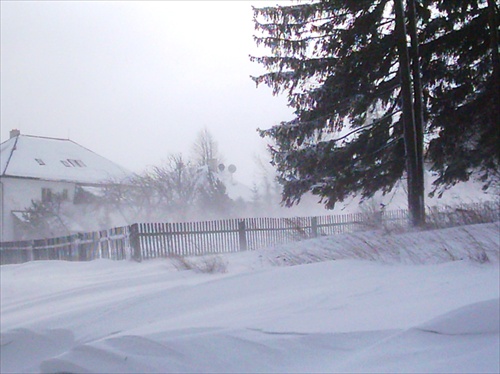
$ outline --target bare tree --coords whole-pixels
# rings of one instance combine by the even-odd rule
[[[193,145],[193,158],[196,164],[200,166],[210,165],[212,160],[216,160],[221,161],[221,156],[218,150],[218,145],[212,135],[207,128],[205,128],[199,132]]]
[[[196,196],[199,178],[199,173],[196,167],[189,162],[185,161],[182,154],[169,155],[167,162],[163,165],[154,167],[150,176],[153,181],[153,187],[157,194],[158,201],[158,205],[166,211],[171,213],[181,219],[187,218],[188,213],[192,210],[195,203]]]

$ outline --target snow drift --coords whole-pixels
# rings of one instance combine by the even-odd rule
[[[81,263],[45,261],[1,266],[1,373],[63,373],[273,372],[498,372],[500,368],[499,306],[500,288],[498,224],[485,224],[452,229],[394,235],[373,232],[322,238],[265,250],[220,256],[228,272],[211,274],[177,270],[173,261],[164,259],[142,262],[100,260]]]

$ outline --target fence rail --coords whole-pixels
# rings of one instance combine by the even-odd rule
[[[55,260],[86,261],[101,258],[118,260],[133,258],[139,261],[159,257],[216,254],[258,249],[310,238],[366,230],[383,227],[389,229],[393,226],[403,226],[408,224],[408,212],[405,210],[383,211],[376,212],[308,217],[282,218],[261,218],[231,219],[201,222],[163,223],[138,223],[128,226],[95,232],[77,234],[64,237],[26,241],[0,243],[0,264],[10,264],[38,260]],[[499,217],[499,203],[464,205],[445,209],[431,209],[427,212],[428,220],[436,227],[447,227],[465,224],[497,221]]]

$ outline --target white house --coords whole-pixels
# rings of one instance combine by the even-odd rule
[[[68,139],[62,139],[23,135],[17,130],[11,130],[10,139],[0,144],[0,241],[10,241],[19,239],[16,229],[18,223],[23,220],[23,211],[30,206],[33,200],[50,201],[56,192],[66,200],[73,202],[77,188],[90,189],[112,183],[122,183],[132,174],[127,170],[82,146]]]

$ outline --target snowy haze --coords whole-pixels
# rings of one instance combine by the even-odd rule
[[[258,251],[220,255],[219,260],[227,272],[210,274],[178,269],[178,261],[163,259],[142,262],[98,260],[89,262],[40,261],[17,265],[4,265],[1,269],[1,373],[71,373],[266,372],[323,372],[498,373],[500,369],[499,308],[500,284],[498,222],[433,231],[396,234],[369,232],[320,238]],[[203,264],[204,258],[190,259],[193,264]]]
[[[269,89],[263,87],[258,89],[248,76],[262,73],[261,67],[249,62],[248,54],[265,54],[265,50],[258,50],[253,41],[252,6],[274,5],[279,2],[214,2],[208,1],[190,2],[52,2],[13,2],[1,1],[1,141],[8,139],[10,129],[17,128],[24,134],[68,138],[137,173],[149,165],[157,165],[171,153],[189,153],[198,131],[207,128],[213,135],[226,162],[236,164],[238,180],[251,184],[254,168],[253,155],[264,153],[265,143],[257,134],[256,128],[267,128],[292,117],[284,97],[273,97]]]

